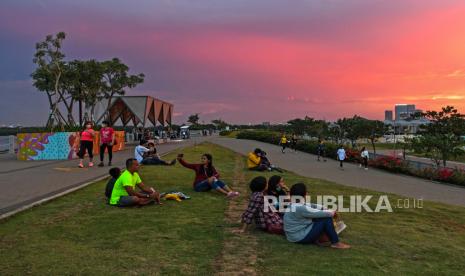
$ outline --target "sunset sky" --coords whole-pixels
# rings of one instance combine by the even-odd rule
[[[395,103],[412,103],[422,110],[435,109],[448,104],[458,107],[461,112],[465,112],[465,1],[433,0],[229,0],[139,0],[135,1],[111,0],[39,0],[35,1],[1,0],[0,5],[0,124],[19,123],[25,125],[44,124],[48,114],[47,98],[33,87],[29,76],[35,67],[32,61],[35,43],[44,39],[45,35],[63,31],[69,35],[63,44],[66,59],[107,59],[118,57],[130,67],[132,73],[143,72],[146,76],[144,84],[131,91],[127,95],[151,95],[175,104],[175,123],[183,123],[189,114],[200,113],[201,122],[219,118],[235,123],[285,122],[290,119],[307,115],[315,118],[331,120],[356,114],[373,119],[383,119],[385,109],[392,109]]]

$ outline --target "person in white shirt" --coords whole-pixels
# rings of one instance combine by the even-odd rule
[[[135,151],[135,158],[140,164],[147,165],[171,165],[169,166],[175,165],[176,161],[176,159],[170,162],[165,161],[160,159],[156,151],[155,145],[152,143],[148,143],[149,147],[145,147],[147,146],[147,141],[145,140],[140,140],[140,145],[136,146]]]
[[[364,168],[366,169],[364,170],[368,170],[368,165],[369,153],[367,149],[365,148],[367,147],[363,147],[361,151],[361,156]],[[360,167],[362,167],[362,164],[360,164]]]
[[[139,164],[142,163],[143,159],[144,159],[144,155],[149,152],[151,150],[144,146],[147,144],[147,141],[143,140],[141,140],[139,145],[135,147],[135,159],[137,160]]]
[[[343,163],[346,157],[346,153],[343,146],[341,145],[337,152],[337,157],[340,162],[340,168],[343,169]]]

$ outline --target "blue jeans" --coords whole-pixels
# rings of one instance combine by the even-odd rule
[[[215,181],[211,184],[208,183],[208,179],[203,180],[195,184],[194,189],[197,192],[203,192],[208,191],[213,188],[214,189],[223,188],[227,185],[225,183],[220,180],[217,180]]]
[[[334,227],[333,221],[331,217],[327,217],[329,218],[322,218],[312,219],[313,222],[312,227],[310,231],[305,238],[298,242],[300,243],[304,243],[304,244],[316,242],[323,233],[325,233],[328,237],[332,244],[339,242],[339,239]]]

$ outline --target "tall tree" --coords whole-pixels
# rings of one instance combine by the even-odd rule
[[[197,112],[196,114],[190,115],[188,118],[188,122],[194,125],[197,125],[199,120],[199,115]]]
[[[287,122],[289,124],[289,128],[294,134],[301,135],[305,133],[311,136],[320,138],[327,135],[329,123],[323,120],[316,120],[313,118],[307,116],[303,119],[298,118],[291,120]]]
[[[42,85],[36,86],[39,90],[46,92],[49,99],[50,107],[50,115],[46,125],[51,128],[55,124],[63,129],[64,125],[68,125],[67,120],[62,115],[59,109],[59,103],[65,101],[65,97],[60,89],[60,83],[63,72],[64,62],[63,60],[65,56],[62,52],[62,44],[67,35],[63,32],[59,32],[55,36],[51,35],[47,35],[44,41],[36,43],[36,51],[34,55],[33,61],[38,67],[32,76],[34,80],[34,85],[38,84],[37,79],[39,77],[48,80],[45,82],[50,82],[45,90],[40,90],[46,88]]]
[[[136,75],[132,75],[128,74],[129,68],[126,64],[122,63],[118,58],[113,58],[113,59],[101,62],[103,73],[103,97],[107,100],[106,111],[104,116],[108,117],[108,113],[112,102],[113,97],[117,95],[124,95],[127,88],[135,88],[138,84],[143,83],[145,75],[141,73]]]
[[[211,123],[215,125],[217,129],[222,130],[220,129],[225,129],[229,124],[224,121],[221,119],[214,119],[216,120],[212,120]]]
[[[349,140],[351,143],[352,147],[356,147],[356,141],[363,136],[364,129],[363,128],[362,120],[365,120],[359,116],[355,115],[351,118],[346,118],[338,119],[336,123],[339,127],[340,128],[340,132],[344,138],[345,139]]]
[[[104,91],[103,72],[103,67],[101,63],[97,61],[92,59],[93,60],[83,61],[77,60],[73,61],[73,65],[75,69],[74,86],[73,99],[81,101],[85,104],[84,120],[89,121],[95,121],[94,114],[96,104],[105,97]]]
[[[439,166],[441,160],[444,167],[447,165],[447,161],[452,157],[456,157],[465,152],[461,149],[464,144],[462,136],[465,135],[465,115],[459,113],[453,106],[446,106],[440,111],[428,111],[422,114],[424,117],[430,121],[430,123],[423,125],[420,131],[420,136],[415,138],[411,141],[414,151],[423,153],[434,161]]]
[[[354,122],[359,125],[355,126],[360,132],[360,137],[363,138],[370,140],[375,156],[376,154],[376,148],[375,143],[379,138],[383,137],[387,130],[387,126],[382,121],[376,120],[369,120],[364,118],[360,118]]]

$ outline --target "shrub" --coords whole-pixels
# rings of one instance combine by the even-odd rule
[[[229,136],[232,132],[233,131],[229,131],[223,130],[224,131],[220,131],[219,135],[222,136]]]

